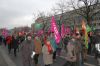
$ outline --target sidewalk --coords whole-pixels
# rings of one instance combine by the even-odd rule
[[[15,66],[17,65],[13,62],[5,51],[5,50],[1,44],[0,46],[0,66]]]

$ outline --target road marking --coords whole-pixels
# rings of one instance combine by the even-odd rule
[[[16,66],[16,65],[9,57],[1,47],[0,46],[0,51],[4,59],[8,65],[9,66]]]

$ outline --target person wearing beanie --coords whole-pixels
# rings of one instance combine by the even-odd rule
[[[30,34],[27,34],[26,36],[26,40],[23,42],[22,43],[21,52],[22,50],[22,56],[23,66],[31,66],[32,62],[31,56],[32,52],[34,49],[33,48],[34,44],[32,38]]]

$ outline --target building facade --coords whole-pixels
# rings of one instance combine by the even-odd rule
[[[82,21],[83,20],[85,20],[86,23],[86,20],[80,15],[76,13],[75,14],[75,10],[67,12],[66,11],[63,15],[63,19],[61,21],[61,14],[55,15],[56,22],[58,25],[58,27],[61,26],[61,25],[63,22],[65,26],[76,26],[81,27]],[[99,6],[97,6],[95,11],[94,11],[96,14],[92,16],[91,23],[91,25],[97,29],[100,29],[100,4],[97,5]],[[46,24],[45,28],[46,32],[50,27],[51,21],[51,16],[43,19],[39,18],[34,22],[39,23],[41,23]],[[92,7],[92,6],[91,5],[91,7]]]

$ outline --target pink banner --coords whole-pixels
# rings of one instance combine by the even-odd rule
[[[61,33],[62,39],[64,37],[65,33],[65,29],[64,24],[62,24],[61,29]]]
[[[44,32],[43,30],[39,30],[37,34],[39,35],[37,36],[41,36]]]
[[[60,35],[58,31],[58,30],[54,16],[52,16],[51,25],[51,31],[53,31],[55,36],[56,43],[59,43],[60,41]]]
[[[8,36],[8,31],[5,29],[3,29],[2,34],[5,38]]]
[[[70,27],[66,27],[66,34],[70,34],[71,32],[71,31]]]

